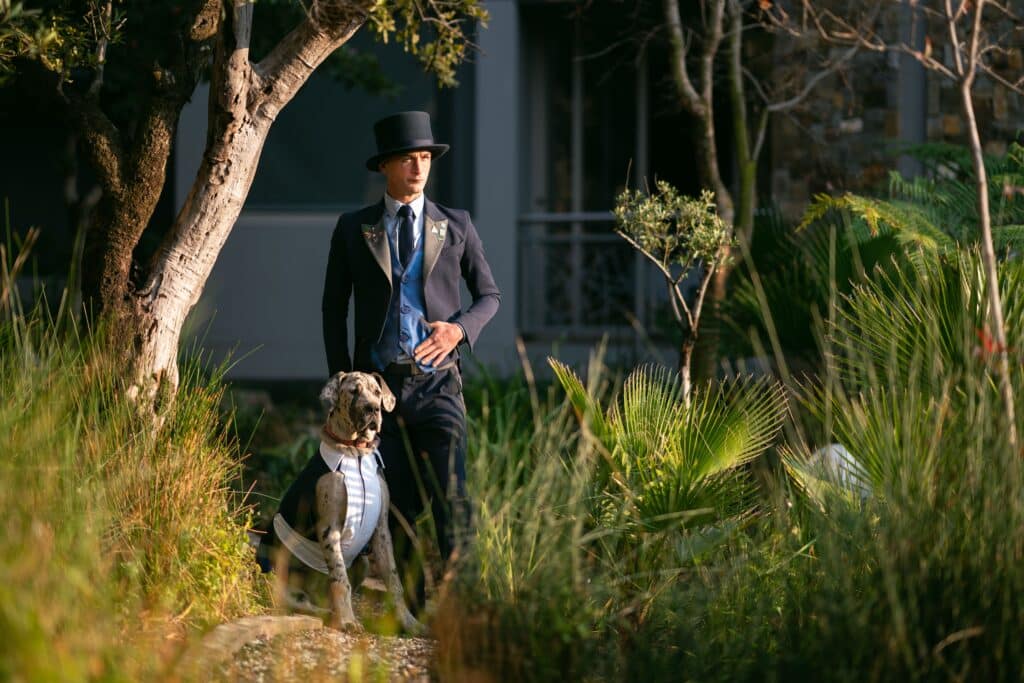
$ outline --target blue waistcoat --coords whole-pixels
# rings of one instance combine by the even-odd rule
[[[397,246],[389,230],[393,288],[381,340],[372,348],[372,356],[377,368],[383,370],[391,361],[412,359],[415,348],[430,335],[431,331],[426,322],[426,309],[423,293],[423,261],[422,236],[416,246],[410,261],[404,271],[400,263]],[[430,366],[419,365],[422,369],[430,370]]]

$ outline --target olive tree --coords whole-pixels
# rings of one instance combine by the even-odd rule
[[[703,190],[699,198],[691,198],[681,194],[666,181],[658,181],[654,192],[626,190],[618,197],[614,213],[616,220],[616,232],[656,267],[663,276],[675,321],[681,336],[677,369],[684,399],[688,404],[691,392],[691,361],[700,331],[700,321],[708,288],[717,270],[729,258],[728,253],[733,242],[732,227],[717,214],[714,192]],[[691,273],[697,273],[697,283],[692,302],[688,301],[683,285]]]

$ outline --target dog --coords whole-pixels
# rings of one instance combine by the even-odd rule
[[[377,448],[382,421],[382,411],[394,410],[396,399],[379,373],[341,372],[331,377],[320,393],[320,398],[327,415],[320,432],[320,447],[283,497],[267,538],[267,545],[278,548],[279,588],[290,607],[303,611],[316,611],[287,593],[288,561],[294,558],[301,562],[300,569],[308,568],[327,575],[330,611],[329,626],[343,631],[358,631],[362,628],[353,611],[351,596],[354,585],[358,587],[369,563],[373,575],[381,580],[394,601],[397,620],[407,633],[421,634],[425,630],[408,609],[397,570],[388,522],[389,494]]]

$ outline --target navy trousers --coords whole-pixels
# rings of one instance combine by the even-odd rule
[[[459,542],[457,535],[468,531],[470,509],[465,490],[466,448],[466,415],[461,376],[456,366],[430,374],[409,376],[397,376],[387,372],[382,373],[397,400],[395,410],[384,414],[381,432],[380,451],[385,468],[384,472],[393,505],[411,527],[428,505],[432,513],[442,560],[446,560]],[[406,531],[392,513],[390,521],[397,561],[407,566],[414,553]]]

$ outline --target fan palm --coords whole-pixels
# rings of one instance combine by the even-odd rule
[[[630,500],[631,523],[639,530],[654,531],[708,524],[749,512],[753,506],[751,477],[744,465],[765,451],[780,431],[786,404],[782,388],[772,380],[742,380],[727,384],[707,384],[693,392],[690,402],[685,401],[678,375],[665,368],[642,366],[631,373],[622,387],[621,395],[606,410],[569,367],[552,358],[548,360],[565,390],[586,435],[593,439],[605,458],[605,476],[596,477],[596,499]]]
[[[987,304],[981,255],[974,248],[950,253],[943,258],[912,259],[856,287],[845,299],[826,337],[832,381],[822,386],[805,387],[802,403],[824,423],[829,438],[842,444],[855,462],[844,474],[853,477],[841,487],[834,471],[826,474],[806,449],[783,451],[783,461],[799,485],[820,503],[832,492],[845,496],[858,489],[909,491],[939,475],[939,466],[956,466],[948,454],[969,451],[969,442],[982,426],[997,418],[995,350],[985,330]],[[1011,353],[1024,341],[1024,265],[1016,259],[1000,262],[999,285],[1006,308],[1007,332]]]

